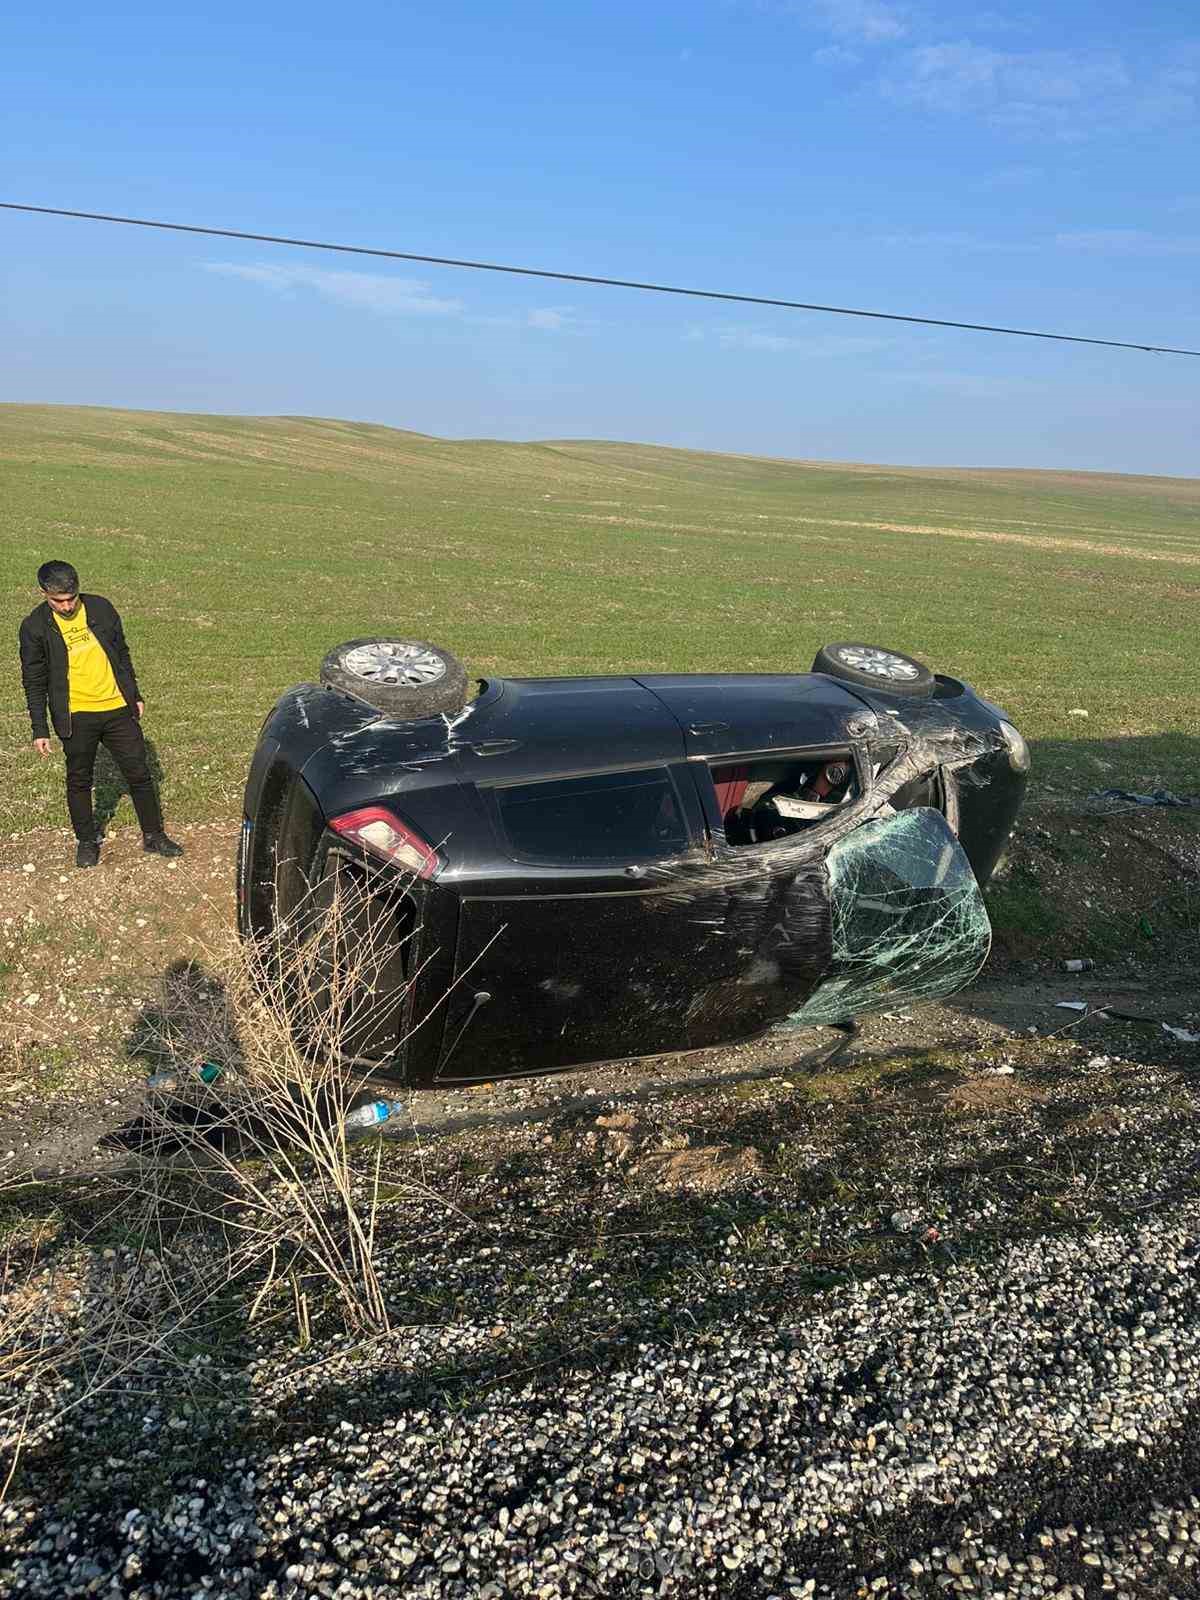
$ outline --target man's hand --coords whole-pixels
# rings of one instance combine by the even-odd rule
[[[139,700],[136,704],[137,713],[139,720],[144,716],[144,702]]]
[[[35,738],[33,742],[35,750],[43,757],[48,757],[51,752],[51,742],[49,738]]]

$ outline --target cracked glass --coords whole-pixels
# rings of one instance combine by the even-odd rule
[[[831,847],[827,861],[832,909],[833,960],[828,974],[805,1004],[786,1019],[785,1026],[809,1026],[843,1022],[861,1013],[948,995],[967,985],[981,969],[990,947],[991,929],[982,894],[963,850],[941,814],[929,808],[916,808],[863,824]]]

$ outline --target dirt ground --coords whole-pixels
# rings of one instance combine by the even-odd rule
[[[122,1158],[96,1143],[137,1118],[154,1058],[155,1033],[169,1009],[172,972],[207,972],[233,939],[235,828],[210,822],[175,830],[187,852],[177,863],[142,854],[138,832],[118,827],[105,843],[100,868],[81,872],[73,866],[73,840],[64,828],[0,838],[0,1174],[56,1175],[100,1170]],[[997,948],[979,983],[947,1001],[868,1017],[839,1065],[848,1070],[866,1060],[965,1050],[987,1070],[1003,1072],[1006,1048],[1048,1038],[1076,1041],[1096,1055],[1185,1066],[1200,1065],[1200,1046],[1167,1033],[1161,1024],[1200,1032],[1194,934],[1187,922],[1197,881],[1194,834],[1172,831],[1172,819],[1151,813],[1106,818],[1036,814],[1025,822],[996,891]],[[828,1029],[773,1035],[743,1045],[615,1063],[559,1075],[414,1094],[402,1137],[537,1123],[606,1099],[631,1106],[780,1077],[835,1037]],[[1098,950],[1090,971],[1062,971],[1063,953]],[[1084,1002],[1085,1013],[1060,1008],[1063,1001]]]

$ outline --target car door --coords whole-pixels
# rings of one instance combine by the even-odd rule
[[[897,811],[871,800],[870,763],[855,750],[848,753],[858,773],[859,799],[787,838],[746,846],[716,845],[714,870],[759,873],[765,914],[757,931],[746,929],[766,961],[779,964],[795,998],[766,1020],[793,1026],[835,1025],[872,1011],[942,997],[960,990],[978,974],[990,949],[991,928],[980,888],[963,848],[942,812],[924,804]],[[717,763],[693,763],[711,834],[720,835],[722,784],[713,780],[739,767],[736,754]],[[819,892],[827,920],[822,928],[810,910],[811,896]],[[779,760],[811,761],[814,751],[779,752]],[[784,985],[768,996],[777,1006],[787,998]]]
[[[545,1072],[591,1061],[669,1052],[743,1038],[792,1010],[814,987],[829,963],[831,940],[827,884],[819,861],[782,873],[755,861],[719,861],[704,818],[695,763],[680,764],[493,787],[483,797],[514,869],[510,878],[461,891],[455,990],[448,1001],[439,1081],[473,1081],[503,1074]]]
[[[513,783],[480,783],[480,794],[495,829],[499,861],[484,880],[461,885],[454,989],[447,1001],[439,1079],[464,1081],[523,1072],[543,1072],[578,1062],[672,1047],[688,997],[672,878],[684,863],[706,859],[707,842],[702,814],[687,763],[678,762]]]

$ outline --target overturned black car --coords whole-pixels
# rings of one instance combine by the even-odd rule
[[[971,981],[987,956],[991,932],[981,893],[1008,839],[1027,781],[1029,749],[1003,712],[961,683],[896,652],[851,643],[823,647],[807,675],[738,674],[489,679],[471,699],[464,669],[449,653],[419,642],[354,640],[327,655],[318,682],[285,692],[263,725],[247,783],[238,870],[238,929],[261,950],[343,884],[385,939],[353,1004],[343,1059],[409,1085],[464,1083],[743,1040],[771,1027],[843,1023],[864,1012],[951,993]]]

